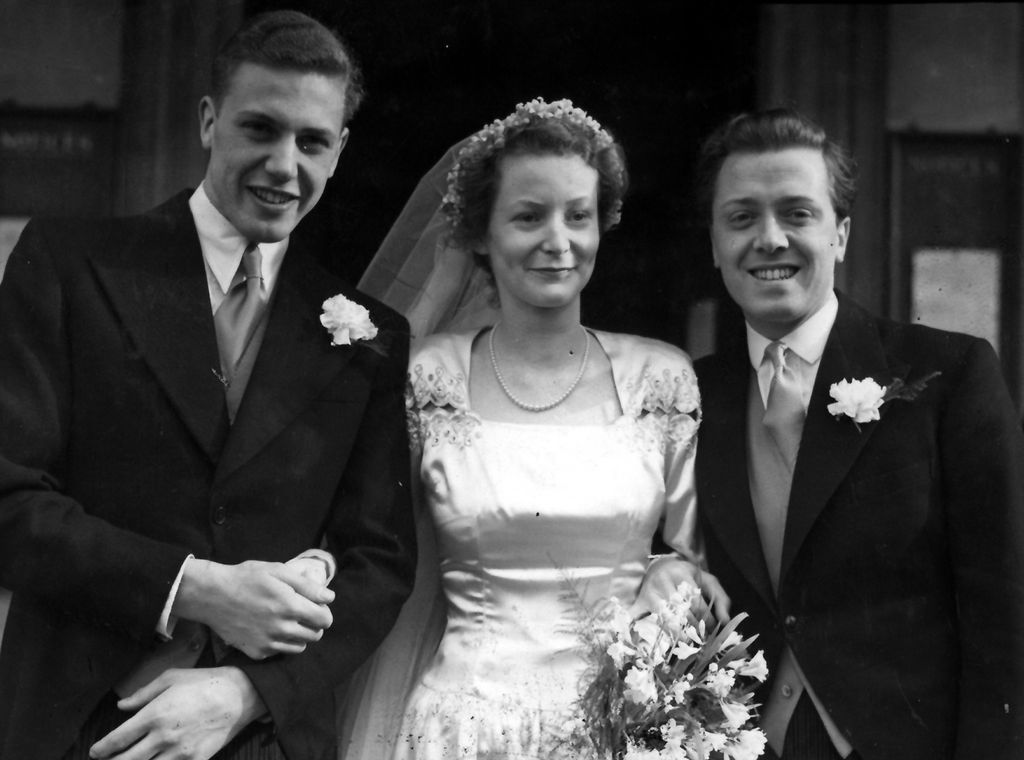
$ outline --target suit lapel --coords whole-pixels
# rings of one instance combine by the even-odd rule
[[[784,579],[808,533],[871,437],[879,422],[860,424],[860,430],[848,417],[835,418],[826,409],[832,401],[829,391],[831,385],[843,379],[860,380],[870,377],[883,386],[908,372],[907,366],[890,366],[884,353],[874,317],[840,295],[840,308],[823,355],[810,400],[792,485],[783,550],[780,578]]]
[[[312,402],[350,360],[353,352],[360,348],[331,346],[330,336],[319,320],[321,302],[334,293],[327,292],[326,274],[295,244],[286,254],[270,309],[266,332],[234,424],[230,431],[218,469],[217,478],[222,479],[251,459]]]
[[[123,242],[112,240],[109,248],[91,255],[90,260],[132,343],[166,392],[172,404],[200,446],[213,461],[218,455],[226,423],[223,388],[215,373],[219,365],[206,273],[197,233],[187,204],[188,193],[184,192],[143,217],[125,222]]]
[[[712,372],[702,373],[703,416],[698,445],[698,500],[705,520],[719,537],[719,542],[735,564],[770,607],[774,608],[775,600],[755,518],[749,487],[747,445],[747,397],[750,379],[750,369],[744,341],[726,350]]]

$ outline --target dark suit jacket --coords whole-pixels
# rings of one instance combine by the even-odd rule
[[[746,409],[751,370],[743,334],[727,350],[697,363],[704,413],[695,469],[709,565],[732,598],[733,612],[749,612],[743,631],[758,633],[771,669],[785,644],[791,646],[808,679],[838,725],[865,760],[1024,758],[1024,441],[994,353],[986,342],[962,335],[877,319],[840,295],[840,310],[819,367],[795,469],[785,534],[779,595],[772,592],[751,503],[746,466]],[[842,379],[913,380],[939,370],[916,401],[892,400],[882,405],[880,421],[855,426],[849,418],[835,419],[827,411],[830,384]]]
[[[334,686],[357,667],[388,632],[408,592],[416,559],[407,488],[409,466],[403,397],[409,337],[404,319],[326,272],[293,240],[280,272],[264,340],[234,426],[227,423],[206,275],[195,226],[184,193],[139,218],[97,221],[37,220],[27,226],[8,263],[0,297],[0,583],[15,591],[0,662],[0,758],[59,757],[97,702],[152,644],[161,607],[187,553],[229,564],[251,559],[283,561],[325,540],[339,562],[332,628],[303,654],[255,662],[236,651],[226,660],[247,672],[272,714],[279,740],[291,760],[335,757]],[[319,320],[322,301],[340,292],[368,307],[386,356],[365,345],[334,347]]]

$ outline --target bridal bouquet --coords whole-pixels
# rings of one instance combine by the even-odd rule
[[[589,624],[585,636],[592,662],[591,679],[580,701],[581,717],[577,722],[577,746],[588,745],[587,754],[605,760],[753,760],[762,754],[766,741],[763,732],[753,726],[754,710],[753,691],[768,675],[763,653],[749,654],[754,637],[745,639],[735,630],[746,614],[738,615],[726,623],[708,624],[701,612],[701,591],[685,582],[656,612],[634,620],[616,600]]]

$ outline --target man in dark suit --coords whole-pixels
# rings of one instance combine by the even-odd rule
[[[283,11],[252,19],[225,45],[215,61],[212,94],[200,102],[200,135],[210,159],[203,183],[142,216],[115,220],[35,220],[27,226],[8,263],[0,298],[0,581],[15,592],[0,660],[0,758],[185,757],[320,759],[336,755],[334,691],[387,634],[410,588],[416,553],[406,487],[409,469],[403,398],[409,335],[405,320],[322,269],[292,230],[319,199],[338,162],[360,94],[358,71],[334,34],[302,14]],[[330,329],[321,324],[321,305],[335,295]]]
[[[728,292],[744,312],[746,332],[726,337],[720,352],[697,363],[704,410],[696,469],[707,561],[730,597],[734,610],[750,613],[744,630],[759,634],[772,676],[759,695],[761,721],[772,751],[786,760],[850,758],[869,760],[1020,758],[1024,755],[1024,453],[1020,426],[993,350],[984,340],[876,318],[833,289],[834,268],[845,256],[854,186],[851,162],[819,127],[794,112],[777,110],[743,115],[724,124],[703,146],[698,168],[714,255]]]

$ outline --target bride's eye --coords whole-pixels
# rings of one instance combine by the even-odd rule
[[[514,214],[513,221],[527,223],[533,223],[539,220],[540,217],[538,213],[534,211],[524,211]]]

